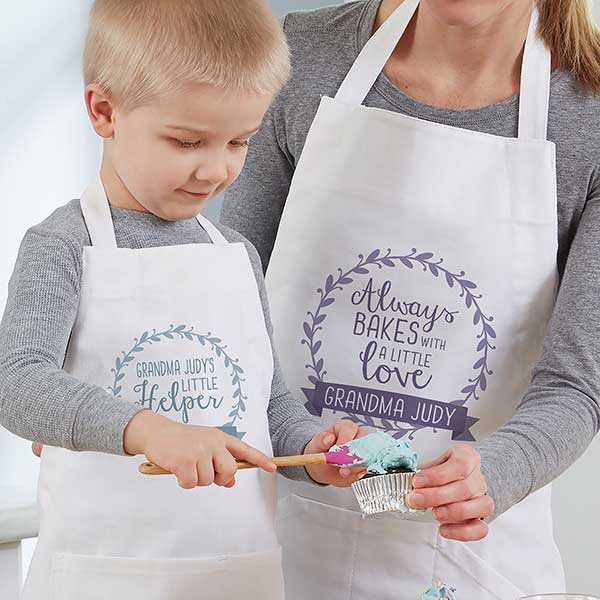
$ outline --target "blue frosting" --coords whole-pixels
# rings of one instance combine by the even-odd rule
[[[364,466],[370,473],[385,474],[388,470],[402,468],[414,472],[417,467],[417,455],[412,449],[409,442],[398,440],[383,432],[377,432],[358,439],[352,440],[343,446],[349,449],[350,453],[359,457],[353,466]],[[333,446],[330,451],[334,452],[342,450],[342,446]]]
[[[456,590],[441,582],[436,581],[433,586],[421,595],[419,600],[456,600],[454,593]]]

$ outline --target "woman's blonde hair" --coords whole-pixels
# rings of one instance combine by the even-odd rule
[[[289,52],[281,26],[263,0],[95,0],[90,11],[90,24],[83,57],[84,84],[97,84],[109,93],[124,110],[129,110],[176,90],[188,82],[208,83],[237,92],[255,94],[276,94],[290,75]]]
[[[578,83],[585,89],[594,93],[600,94],[600,32],[595,25],[591,17],[588,0],[537,0],[540,13],[540,33],[553,53],[554,60],[557,66],[563,67],[571,72]]]

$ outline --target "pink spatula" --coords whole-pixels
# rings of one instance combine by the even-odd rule
[[[323,453],[293,456],[275,457],[271,460],[279,467],[296,466],[302,466],[320,464],[325,464],[343,467],[344,466],[359,466],[362,460],[361,457],[350,453],[349,447],[341,446],[338,450]],[[147,462],[139,465],[139,470],[142,474],[149,475],[160,475],[171,474],[171,472],[151,463]],[[253,464],[236,460],[238,469],[245,469],[258,468]]]

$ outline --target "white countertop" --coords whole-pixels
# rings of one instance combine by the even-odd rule
[[[36,489],[0,486],[0,544],[18,541],[24,539],[36,537],[38,534],[38,519],[36,495]]]

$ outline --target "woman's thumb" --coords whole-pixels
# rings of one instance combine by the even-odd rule
[[[319,437],[318,443],[320,451],[324,451],[325,452],[329,450],[335,442],[335,436],[331,432],[327,431],[321,433]]]

